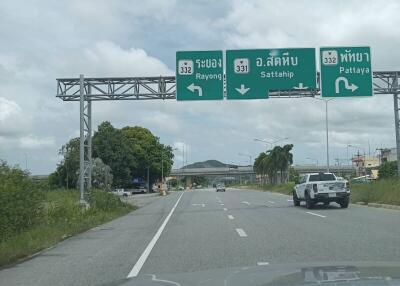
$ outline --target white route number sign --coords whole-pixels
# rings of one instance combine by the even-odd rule
[[[192,75],[193,73],[193,61],[191,60],[179,60],[178,65],[178,71],[179,75]]]
[[[234,72],[238,74],[245,74],[249,73],[250,69],[249,59],[247,58],[238,58],[234,60]]]
[[[322,64],[325,65],[330,66],[339,64],[338,63],[338,52],[335,50],[327,50],[322,52]]]

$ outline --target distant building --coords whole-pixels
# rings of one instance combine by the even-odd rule
[[[385,149],[380,149],[381,153],[379,156],[380,160],[380,163],[395,161],[397,160],[397,149],[395,148],[383,148]]]
[[[377,178],[378,170],[380,163],[380,158],[374,156],[358,155],[352,158],[352,160],[353,165],[356,169],[356,176],[359,176],[370,175],[374,178]]]

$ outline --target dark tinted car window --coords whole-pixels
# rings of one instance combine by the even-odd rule
[[[317,174],[315,175],[310,175],[309,181],[311,182],[314,181],[326,181],[335,180],[335,178],[333,174]]]

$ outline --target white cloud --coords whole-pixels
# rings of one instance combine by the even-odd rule
[[[18,104],[13,101],[0,97],[0,122],[3,122],[7,120],[10,116],[18,114],[20,111],[21,113],[21,109]]]
[[[53,147],[55,144],[55,139],[51,137],[41,138],[36,137],[32,135],[28,135],[30,136],[23,137],[19,139],[20,147],[24,149],[39,149],[49,147]]]
[[[85,56],[82,60],[82,72],[90,76],[111,76],[115,77],[122,76],[148,76],[171,75],[174,73],[161,61],[148,55],[143,49],[131,48],[126,50],[111,42],[105,41],[95,43],[94,48],[87,48],[84,54]]]
[[[67,103],[55,98],[55,77],[76,77],[82,73],[87,77],[118,76],[147,76],[174,75],[175,50],[195,50],[249,48],[265,48],[337,45],[368,45],[372,47],[374,69],[395,70],[400,68],[400,38],[398,34],[400,2],[387,0],[384,5],[375,1],[300,1],[235,0],[231,1],[133,1],[128,4],[124,1],[89,0],[85,1],[43,1],[39,4],[26,2],[23,7],[16,1],[4,1],[0,2],[0,36],[5,44],[0,47],[0,150],[12,161],[21,160],[21,148],[33,148],[43,158],[54,158],[58,148],[73,136],[78,135],[79,125],[79,109],[77,103]],[[227,162],[245,160],[237,155],[238,151],[255,155],[266,147],[253,141],[253,137],[266,138],[290,137],[295,146],[295,160],[300,161],[307,157],[324,158],[325,131],[323,103],[306,99],[271,99],[253,101],[187,102],[163,101],[97,102],[93,104],[93,128],[102,121],[109,120],[116,127],[140,125],[150,129],[165,144],[184,142],[190,146],[189,161],[216,158]],[[332,156],[344,156],[346,143],[366,146],[369,140],[372,145],[393,146],[394,140],[392,96],[378,95],[370,99],[335,100],[329,104],[329,115]],[[43,174],[54,170],[54,161],[39,162],[30,164]],[[176,151],[176,160],[180,159],[181,151]]]

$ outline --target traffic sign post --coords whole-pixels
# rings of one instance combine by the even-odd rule
[[[176,53],[176,96],[177,100],[223,100],[223,62],[222,51],[181,51]]]
[[[364,96],[373,96],[371,63],[370,48],[368,47],[325,47],[320,49],[321,79],[322,90],[321,88],[322,97],[341,97]]]
[[[315,48],[293,48],[291,49],[266,49],[244,50],[230,50],[226,51],[226,69],[227,91],[227,99],[264,99],[268,98],[268,90],[316,89],[316,71]]]

